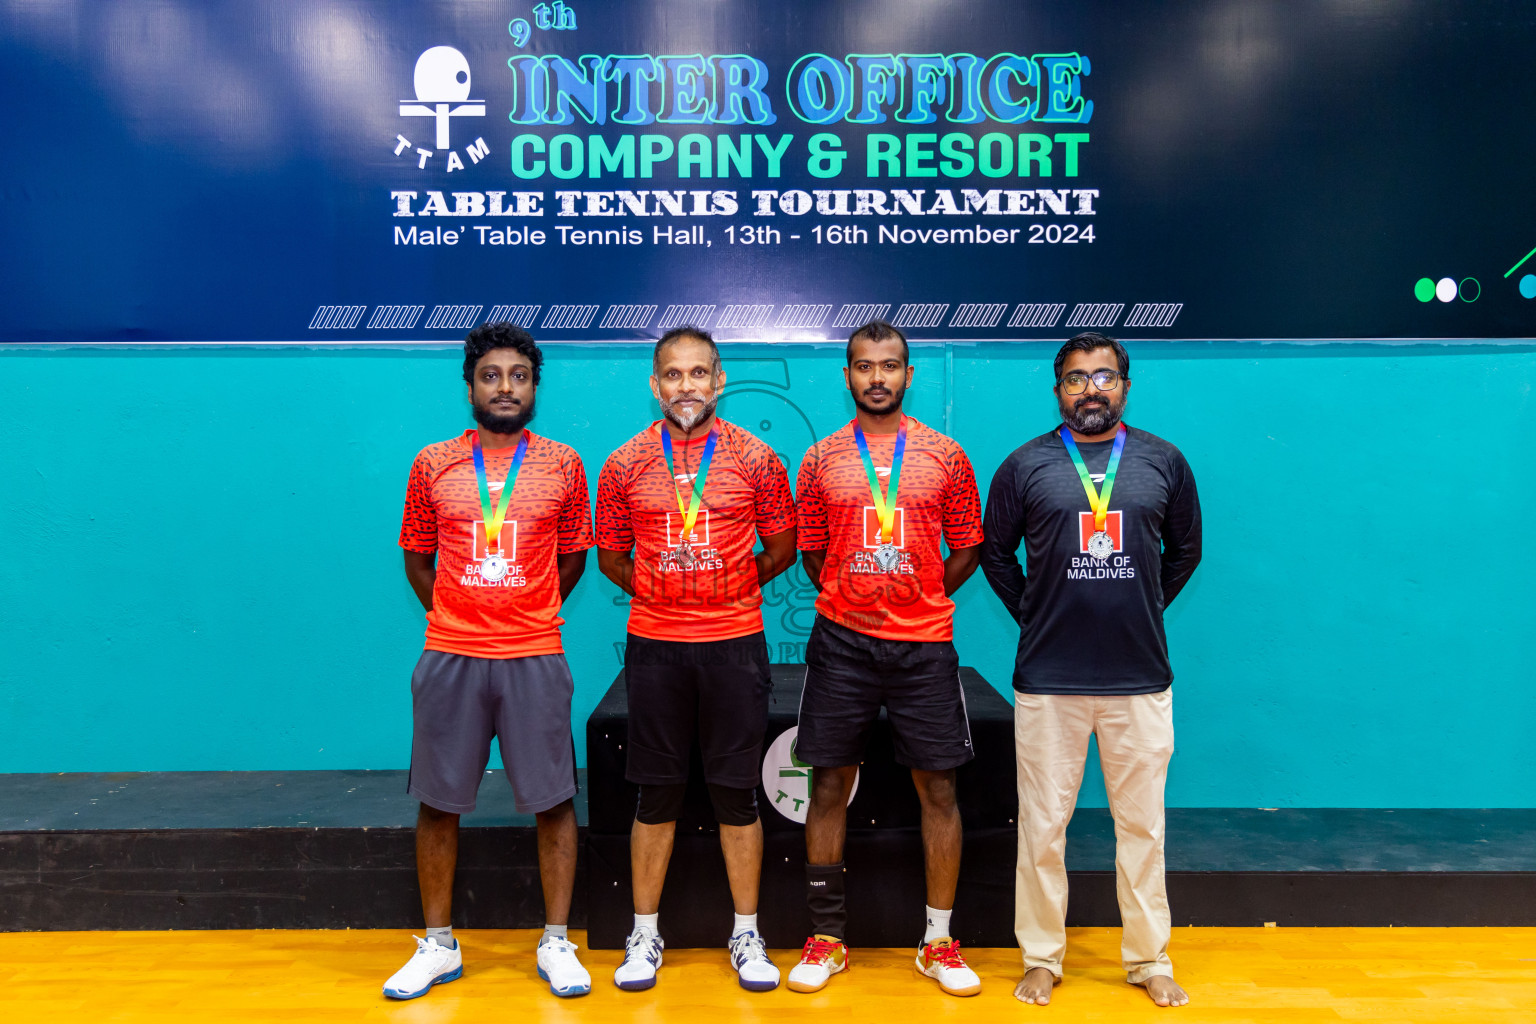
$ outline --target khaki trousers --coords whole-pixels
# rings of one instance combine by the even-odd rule
[[[1067,825],[1075,809],[1090,735],[1097,735],[1102,769],[1115,828],[1117,893],[1122,920],[1122,961],[1130,982],[1138,985],[1153,975],[1173,976],[1168,953],[1171,920],[1166,893],[1164,791],[1168,765],[1174,746],[1171,689],[1160,693],[1104,697],[1015,693],[1015,730],[1019,808],[1015,928],[1026,969],[1045,967],[1060,979],[1066,943],[1065,923],[1068,889],[1064,859]]]

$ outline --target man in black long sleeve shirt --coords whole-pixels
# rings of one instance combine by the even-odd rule
[[[1076,803],[1089,737],[1096,734],[1117,836],[1116,868],[1123,925],[1122,959],[1130,982],[1144,986],[1158,1005],[1185,1005],[1188,995],[1174,983],[1167,949],[1171,927],[1164,878],[1164,787],[1173,741],[1170,668],[1162,612],[1190,578],[1202,555],[1198,494],[1190,467],[1173,444],[1121,422],[1130,385],[1128,355],[1118,342],[1090,332],[1071,339],[1055,357],[1055,388],[1064,424],[1016,449],[994,475],[985,513],[980,567],[1021,628],[1013,678],[1020,809],[1015,925],[1027,972],[1014,993],[1025,1003],[1046,1004],[1062,974],[1066,908],[1065,829]],[[1027,575],[1017,559],[1021,539],[1027,552]]]

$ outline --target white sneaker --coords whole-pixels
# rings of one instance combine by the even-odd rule
[[[383,988],[383,994],[391,999],[408,1000],[423,996],[435,985],[454,981],[462,976],[463,970],[461,950],[456,940],[453,948],[439,945],[435,938],[418,938],[416,952],[404,966],[387,980]]]
[[[575,954],[579,946],[565,938],[549,937],[541,941],[537,949],[537,967],[539,977],[549,983],[551,991],[558,997],[571,997],[589,994],[591,987],[591,976],[580,963]]]
[[[628,991],[642,991],[654,986],[658,969],[662,965],[664,941],[648,927],[638,927],[627,938],[624,962],[615,970],[614,979],[617,988]]]
[[[741,987],[751,991],[768,991],[777,987],[780,979],[779,969],[767,956],[763,939],[755,931],[749,930],[731,938],[729,945],[732,966],[737,971]]]
[[[915,962],[917,970],[924,975],[937,981],[942,991],[955,996],[971,996],[980,993],[981,985],[979,977],[966,963],[960,951],[960,944],[948,936],[926,944],[920,949]]]
[[[788,988],[792,991],[810,993],[824,988],[832,975],[846,970],[848,965],[848,950],[845,943],[833,937],[817,934],[806,940],[800,960],[791,970],[788,977]]]

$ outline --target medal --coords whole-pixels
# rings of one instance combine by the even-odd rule
[[[528,446],[528,434],[522,433],[495,506],[491,502],[483,451],[477,430],[472,436],[473,457],[481,503],[487,553],[480,563],[480,576],[491,582],[498,582],[507,575],[509,568],[507,560],[499,552],[499,536],[505,520],[518,474]]]
[[[1095,531],[1088,541],[1086,547],[1088,554],[1099,561],[1106,561],[1115,551],[1115,544],[1107,529],[1107,515],[1112,489],[1125,444],[1128,430],[1122,422],[1117,430],[1111,455],[1105,474],[1102,492],[1096,490],[1086,465],[1068,427],[1062,426],[1060,432],[1062,438],[1086,492],[1094,517]]]
[[[1107,532],[1095,532],[1089,540],[1087,546],[1088,553],[1093,557],[1101,561],[1108,559],[1114,549],[1114,543]]]
[[[873,504],[879,521],[879,542],[874,551],[874,560],[881,570],[888,573],[896,569],[900,561],[900,549],[893,541],[895,515],[898,496],[900,475],[906,440],[907,423],[903,416],[898,429],[893,454],[887,495],[882,495],[878,478],[870,453],[867,441],[856,419],[853,425],[854,436],[867,473]]]
[[[665,463],[673,484],[673,492],[682,521],[677,544],[670,550],[679,562],[690,564],[695,560],[691,544],[695,540],[694,529],[702,500],[707,473],[713,456],[719,433],[719,421],[717,417],[712,425],[695,475],[690,499],[686,506],[676,486],[677,478],[673,464],[673,452],[670,432],[665,422],[660,425],[661,439]]]

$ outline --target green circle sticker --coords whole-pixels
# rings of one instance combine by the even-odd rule
[[[1414,296],[1418,301],[1427,303],[1435,298],[1436,286],[1434,281],[1426,277],[1418,280],[1414,287]]]

